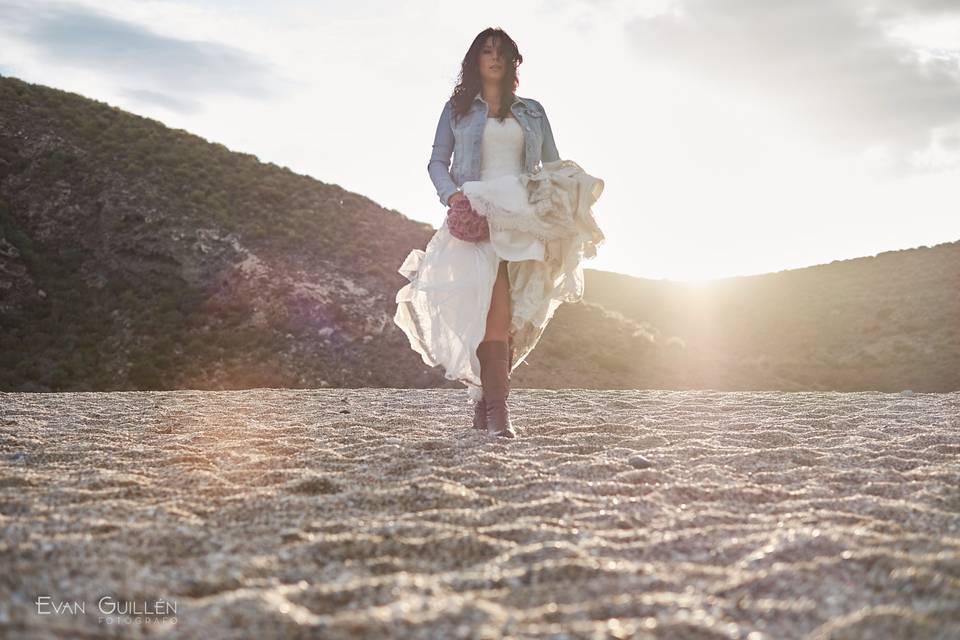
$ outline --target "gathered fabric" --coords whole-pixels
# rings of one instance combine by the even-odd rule
[[[596,256],[598,246],[606,240],[596,221],[592,207],[604,190],[604,181],[588,174],[574,161],[562,159],[544,164],[541,170],[516,176],[504,176],[488,183],[498,182],[503,183],[482,189],[464,185],[464,193],[469,194],[471,208],[486,217],[489,228],[499,231],[517,231],[527,233],[544,243],[546,251],[544,259],[559,264],[560,258],[574,248],[588,259]],[[504,193],[511,191],[512,182],[516,182],[523,191],[523,204],[519,206],[504,206]]]
[[[542,170],[529,174],[521,174],[520,180],[526,189],[529,202],[533,205],[535,219],[543,222],[547,243],[580,242],[584,257],[591,258],[596,256],[598,246],[606,240],[596,221],[592,207],[604,190],[604,181],[588,174],[574,161],[561,159],[543,164]],[[554,252],[548,243],[547,254],[564,254],[563,246],[554,244]]]

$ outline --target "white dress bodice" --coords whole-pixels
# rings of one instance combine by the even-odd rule
[[[523,168],[523,133],[520,123],[513,117],[506,117],[502,123],[496,118],[488,116],[482,136],[481,145],[481,173],[480,180],[488,180],[506,175],[521,175]]]
[[[485,216],[492,209],[507,215],[523,217],[533,216],[533,209],[520,178],[523,173],[524,140],[523,131],[518,121],[512,117],[505,118],[502,123],[495,118],[488,117],[481,139],[481,175],[479,180],[464,182],[462,189],[476,211]],[[490,227],[490,242],[499,258],[508,261],[545,260],[545,244],[532,233],[515,229],[500,229]]]

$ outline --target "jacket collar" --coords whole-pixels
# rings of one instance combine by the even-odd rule
[[[482,91],[478,91],[474,98],[474,102],[478,101],[485,102],[482,97]],[[518,102],[522,104],[525,108],[528,106],[527,102],[518,96],[517,95],[514,104]]]

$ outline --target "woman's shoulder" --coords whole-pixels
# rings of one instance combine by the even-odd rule
[[[528,97],[518,96],[518,98],[526,104],[528,108],[531,108],[540,112],[543,113],[544,111],[543,105],[536,99]]]

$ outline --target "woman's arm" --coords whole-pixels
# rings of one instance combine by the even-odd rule
[[[451,124],[452,103],[448,100],[445,104],[440,116],[437,126],[430,159],[427,166],[429,175],[436,189],[438,197],[443,205],[448,205],[448,199],[458,190],[449,172],[450,162],[454,147],[454,136]]]
[[[543,140],[541,154],[541,162],[550,162],[560,159],[549,120],[543,107],[539,102],[537,102],[543,115]]]

